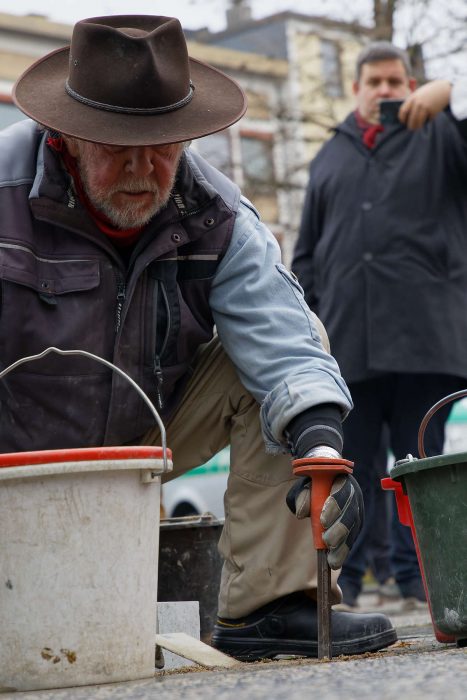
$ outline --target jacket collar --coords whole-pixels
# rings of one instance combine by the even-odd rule
[[[169,250],[195,240],[226,221],[232,214],[232,203],[226,203],[214,187],[203,174],[200,167],[203,163],[214,171],[201,157],[185,152],[181,158],[174,188],[167,206],[151,220],[142,233],[141,240],[158,254],[163,254]],[[38,151],[36,176],[29,195],[31,207],[37,218],[62,226],[94,240],[101,246],[115,254],[112,245],[99,230],[87,211],[77,198],[73,191],[71,177],[64,168],[59,154],[47,145],[48,132],[44,132]],[[214,218],[206,213],[215,210],[215,217],[213,223],[206,227],[206,222]],[[231,183],[231,190],[238,191],[237,187]]]
[[[406,130],[405,126],[401,124],[386,126],[385,127],[373,149],[368,149],[363,143],[361,135],[361,131],[357,123],[355,112],[351,112],[347,116],[344,121],[334,128],[334,132],[343,134],[351,138],[355,142],[355,145],[368,154],[377,152],[380,148],[396,135]]]

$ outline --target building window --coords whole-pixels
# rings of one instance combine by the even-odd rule
[[[228,177],[232,178],[232,163],[230,135],[228,131],[216,133],[199,139],[194,142],[197,151],[212,165]]]
[[[338,44],[329,40],[322,39],[320,43],[321,51],[321,70],[325,94],[333,98],[338,98],[343,96],[342,74],[341,70],[340,53]]]
[[[256,132],[241,131],[241,152],[243,173],[246,185],[253,189],[256,187],[264,189],[264,185],[270,186],[274,184],[273,140],[272,134]]]
[[[278,185],[274,166],[273,135],[268,132],[263,132],[240,130],[240,148],[243,177],[243,185],[242,189],[247,198],[251,200],[261,213],[263,219],[271,225],[279,221],[278,195],[277,197]]]
[[[277,192],[278,185],[275,175],[273,152],[273,133],[239,128],[204,137],[193,141],[192,148],[201,154],[208,162],[237,183],[246,197],[261,211],[263,219],[271,225],[278,222],[279,214]]]

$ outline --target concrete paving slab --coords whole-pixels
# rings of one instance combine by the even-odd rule
[[[158,633],[162,634],[183,632],[198,640],[200,639],[200,624],[199,601],[180,601],[178,602],[158,602],[157,609]],[[162,655],[163,659],[160,658],[161,655],[158,649],[156,657],[165,670],[193,666],[193,662],[167,650],[163,650]]]

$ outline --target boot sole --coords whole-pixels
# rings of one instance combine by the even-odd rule
[[[273,658],[279,655],[291,655],[318,658],[318,645],[316,641],[306,641],[267,639],[229,638],[223,635],[221,639],[213,636],[211,644],[220,651],[242,661],[254,661],[266,658]],[[368,652],[375,652],[397,642],[397,634],[395,629],[390,629],[372,636],[360,638],[352,641],[334,642],[332,646],[332,653],[333,657],[344,655],[356,655]]]

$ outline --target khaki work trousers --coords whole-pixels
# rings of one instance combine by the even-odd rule
[[[195,368],[178,411],[166,427],[168,447],[172,450],[174,470],[167,478],[172,479],[205,462],[228,444],[231,448],[230,474],[224,499],[225,521],[219,544],[219,551],[224,560],[219,595],[218,615],[227,618],[238,618],[283,595],[300,590],[316,591],[317,575],[316,555],[313,548],[310,519],[298,521],[287,507],[285,499],[293,480],[290,456],[266,454],[260,428],[259,405],[242,385],[234,367],[216,337],[199,351]],[[142,444],[160,444],[159,430],[152,430],[145,437]],[[338,572],[332,572],[332,587],[334,603],[342,598],[336,583]]]

